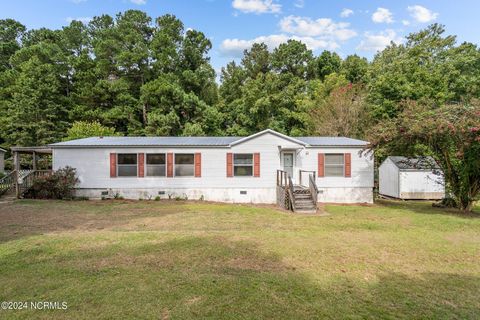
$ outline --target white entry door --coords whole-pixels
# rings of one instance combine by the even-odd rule
[[[283,170],[288,173],[288,175],[292,178],[292,182],[294,179],[293,173],[294,159],[294,154],[289,152],[284,152],[283,155]]]

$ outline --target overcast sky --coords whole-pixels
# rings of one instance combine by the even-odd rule
[[[130,9],[145,10],[152,18],[168,13],[174,14],[184,22],[186,28],[193,28],[203,32],[213,41],[213,48],[210,54],[213,65],[217,71],[230,60],[240,57],[243,50],[250,47],[253,42],[260,41],[267,43],[271,49],[290,38],[301,40],[317,54],[326,49],[335,51],[343,57],[349,54],[356,53],[370,59],[377,50],[381,50],[391,41],[401,42],[408,33],[419,30],[434,22],[445,24],[448,33],[458,35],[459,41],[470,41],[478,44],[480,39],[478,12],[480,12],[480,1],[468,0],[387,1],[307,0],[35,0],[0,0],[0,17],[19,20],[29,28],[60,28],[74,19],[81,20],[86,22],[94,16],[106,13],[112,15]]]

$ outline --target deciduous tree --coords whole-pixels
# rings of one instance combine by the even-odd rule
[[[364,83],[367,81],[366,77],[368,70],[369,65],[367,59],[359,56],[355,54],[353,55],[349,55],[346,59],[342,61],[340,73],[345,75],[346,79],[353,83]]]
[[[477,99],[466,103],[450,104],[438,106],[434,103],[420,103],[412,101],[404,103],[403,110],[396,118],[383,121],[373,128],[368,136],[373,148],[381,147],[389,151],[411,156],[420,156],[431,155],[439,164],[444,174],[448,193],[452,196],[459,209],[466,211],[471,211],[475,200],[479,200],[480,193],[480,103]]]
[[[410,34],[407,38],[407,43],[398,45],[392,44],[375,57],[368,74],[369,100],[372,107],[372,111],[377,118],[396,117],[402,110],[402,101],[413,100],[421,102],[432,101],[439,105],[450,102],[457,102],[467,100],[480,95],[480,52],[474,44],[463,44],[457,47],[455,45],[457,39],[453,36],[444,36],[445,29],[442,25],[434,24],[419,32]]]
[[[323,102],[312,110],[312,120],[314,128],[314,134],[322,136],[340,136],[358,138],[363,138],[365,129],[368,123],[368,116],[366,100],[366,91],[363,85],[359,84],[349,84],[333,89]]]
[[[64,138],[64,141],[72,140],[91,137],[115,136],[119,134],[117,134],[114,128],[110,128],[103,125],[97,121],[90,122],[82,121],[77,121],[73,123],[72,127],[67,130],[67,137]]]

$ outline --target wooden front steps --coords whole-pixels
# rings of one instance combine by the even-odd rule
[[[295,212],[306,213],[317,213],[317,205],[314,200],[309,188],[303,187],[295,184],[294,189],[293,197]]]
[[[308,180],[308,186],[301,184],[301,178],[300,180],[300,184],[294,185],[291,176],[285,171],[281,170],[277,170],[277,185],[276,189],[277,197],[277,204],[282,208],[295,212],[312,214],[317,212],[318,189],[315,182],[315,172],[309,173]]]

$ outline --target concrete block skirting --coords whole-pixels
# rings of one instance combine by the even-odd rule
[[[233,203],[253,203],[276,204],[276,188],[207,188],[197,189],[175,188],[162,188],[145,188],[141,189],[135,188],[96,188],[86,189],[80,188],[76,190],[76,195],[90,198],[91,199],[102,199],[102,192],[107,194],[107,197],[113,197],[117,194],[126,199],[153,199],[158,196],[162,199],[175,199],[176,197],[185,198],[189,200],[200,200]],[[318,202],[339,203],[373,203],[373,192],[372,188],[364,187],[366,188],[357,187],[359,188],[319,188]]]
[[[197,189],[175,188],[147,188],[143,189],[133,188],[125,188],[119,189],[113,188],[97,189],[76,189],[76,196],[84,196],[93,199],[98,199],[102,198],[102,192],[108,192],[108,197],[112,197],[116,194],[126,199],[153,199],[158,196],[162,199],[174,199],[177,197],[190,200],[200,200],[233,203],[261,203],[272,204],[276,202],[276,188],[258,188],[254,189],[238,188],[207,188]]]

